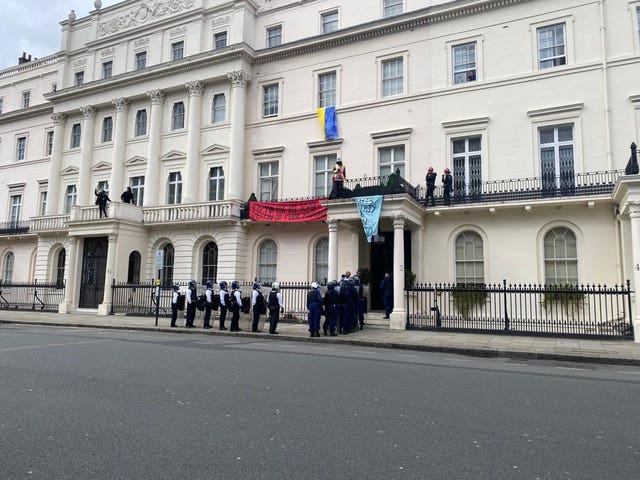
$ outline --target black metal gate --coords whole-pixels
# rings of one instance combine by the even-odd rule
[[[97,308],[99,304],[103,301],[106,268],[106,264],[108,241],[108,237],[89,237],[84,240],[83,260],[79,304],[79,308]]]

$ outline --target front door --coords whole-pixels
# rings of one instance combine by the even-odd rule
[[[79,304],[79,308],[97,308],[103,300],[107,257],[108,241],[108,237],[91,237],[84,239],[83,260]]]
[[[394,252],[394,232],[380,232],[379,236],[385,239],[379,243],[371,243],[370,248],[371,256],[370,261],[371,269],[369,291],[371,299],[371,310],[384,310],[384,305],[381,293],[379,288],[386,272],[393,274]],[[411,231],[404,231],[404,263],[406,271],[411,268]],[[404,278],[400,280],[404,283]]]

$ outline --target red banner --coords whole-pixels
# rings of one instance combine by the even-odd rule
[[[327,209],[319,203],[326,198],[323,198],[310,200],[281,202],[261,202],[253,201],[249,203],[249,218],[254,221],[261,222],[281,222],[285,223],[304,222],[313,222],[326,220],[327,216]]]

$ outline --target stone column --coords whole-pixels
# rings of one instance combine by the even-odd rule
[[[116,109],[114,141],[111,175],[109,181],[110,199],[118,201],[120,194],[124,188],[123,179],[125,148],[127,125],[127,114],[129,107],[129,100],[125,98],[113,99],[112,103]]]
[[[397,216],[393,218],[394,234],[394,253],[393,276],[394,306],[393,311],[390,316],[390,329],[398,329],[402,330],[406,329],[406,316],[404,292],[404,231],[405,219],[401,216]]]
[[[199,185],[201,134],[202,104],[202,97],[204,89],[204,85],[200,80],[185,83],[185,86],[189,93],[189,104],[187,128],[188,128],[187,150],[185,174],[183,193],[183,203],[193,203],[199,201]]]
[[[160,154],[162,126],[162,107],[165,95],[161,90],[153,90],[146,93],[150,101],[150,111],[148,117],[149,124],[148,137],[148,156],[145,177],[144,206],[158,206],[158,193],[160,190],[159,180],[160,172]]]
[[[54,215],[59,213],[60,199],[60,174],[62,167],[62,154],[64,142],[66,115],[63,113],[55,113],[51,116],[54,125],[52,150],[48,184],[47,189],[47,196],[46,215]]]
[[[103,301],[98,308],[98,315],[102,315],[105,316],[110,314],[113,298],[113,293],[112,284],[115,277],[117,236],[111,234],[108,238],[108,244],[107,259],[105,277],[105,284],[104,288]]]
[[[230,155],[228,169],[225,175],[228,179],[225,198],[229,199],[234,199],[241,200],[246,197],[243,192],[244,168],[245,124],[246,92],[246,86],[250,80],[248,76],[243,70],[239,70],[226,74],[232,85],[230,104],[230,118],[231,122],[230,141]]]
[[[633,318],[635,341],[640,343],[640,294],[639,290],[640,286],[640,202],[629,202],[629,213],[630,223],[632,252],[633,272],[633,285],[631,286],[635,293],[635,307],[633,311]]]
[[[328,257],[328,281],[339,279],[338,270],[338,220],[327,220],[329,234]]]
[[[95,120],[97,109],[92,106],[79,107],[83,118],[81,130],[81,161],[79,171],[79,177],[77,189],[77,205],[82,206],[87,206],[94,203],[92,202],[95,185],[91,185],[91,170],[93,162],[93,145],[95,125]]]
[[[76,276],[82,274],[77,267],[78,263],[77,254],[78,256],[78,237],[72,236],[69,239],[69,244],[67,249],[66,278],[64,300],[59,306],[59,313],[70,313],[73,308],[75,299],[76,280]]]

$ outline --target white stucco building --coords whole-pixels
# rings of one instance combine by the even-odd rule
[[[337,278],[342,271],[369,267],[375,287],[386,270],[401,279],[408,268],[423,282],[621,283],[629,277],[635,290],[640,282],[640,176],[624,175],[631,142],[640,138],[640,0],[631,0],[233,0],[128,0],[61,23],[61,50],[0,72],[0,213],[9,224],[0,238],[0,260],[4,281],[67,280],[62,312],[91,307],[106,314],[111,301],[110,282],[155,279],[156,251],[164,251],[163,280],[247,279],[305,281]],[[378,243],[368,244],[353,199],[329,200],[327,222],[276,224],[241,219],[240,210],[252,192],[262,201],[326,196],[331,188],[331,168],[339,157],[346,163],[348,179],[384,176],[396,170],[419,192],[385,196]],[[426,167],[451,168],[455,181],[453,205],[424,206]],[[335,105],[340,138],[325,141],[315,109]],[[107,189],[112,200],[109,218],[99,219],[93,193],[96,186]],[[397,301],[391,327],[403,328],[403,304]],[[119,202],[125,186],[132,186],[137,206]],[[402,284],[396,281],[396,298],[402,298]]]

